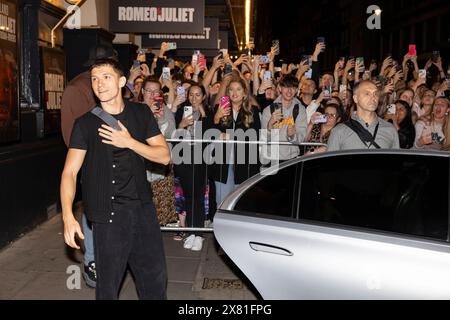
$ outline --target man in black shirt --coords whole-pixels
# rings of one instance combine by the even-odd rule
[[[83,194],[86,215],[93,225],[97,276],[96,299],[117,299],[120,285],[128,263],[133,273],[140,299],[166,299],[167,274],[162,239],[150,190],[146,177],[144,158],[157,163],[168,164],[170,160],[169,148],[149,108],[123,100],[121,90],[126,85],[126,80],[117,62],[110,59],[100,59],[91,66],[91,79],[93,91],[98,98],[103,111],[116,118],[120,131],[110,127],[99,117],[90,111],[77,119],[73,129],[61,182],[61,198],[63,214],[65,242],[71,247],[80,249],[75,240],[75,233],[83,240],[84,236],[72,212],[77,173],[82,166]]]

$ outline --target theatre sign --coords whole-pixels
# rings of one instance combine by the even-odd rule
[[[159,48],[163,41],[176,43],[178,49],[218,49],[219,29],[219,18],[205,18],[205,26],[202,34],[171,34],[165,33],[142,35],[142,46],[146,48]]]
[[[199,34],[203,33],[204,24],[205,6],[204,0],[154,0],[150,1],[146,0],[110,0],[110,31],[121,33],[178,33]]]

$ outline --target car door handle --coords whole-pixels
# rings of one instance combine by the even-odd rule
[[[253,242],[249,242],[250,247],[255,251],[259,251],[274,254],[276,254],[288,256],[293,256],[292,252],[286,249],[268,244]]]

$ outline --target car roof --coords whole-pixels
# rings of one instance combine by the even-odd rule
[[[245,181],[236,188],[223,202],[220,206],[220,210],[232,210],[239,199],[247,189],[254,185],[261,180],[272,173],[276,173],[278,171],[301,162],[305,162],[323,158],[327,158],[352,155],[378,155],[382,154],[391,155],[425,156],[436,157],[450,157],[450,152],[429,150],[409,149],[355,149],[353,150],[347,150],[319,153],[295,158],[282,163],[278,166],[271,167]]]

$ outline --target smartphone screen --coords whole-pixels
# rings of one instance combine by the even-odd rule
[[[279,44],[279,40],[272,40],[272,47],[275,48],[275,54],[279,54],[280,52]]]
[[[438,51],[433,51],[432,56],[432,61],[436,63],[438,60],[440,56],[440,52]]]
[[[232,66],[230,64],[226,64],[223,71],[224,74],[227,74],[232,72]]]
[[[167,80],[170,78],[170,68],[166,67],[164,67],[162,73],[162,79]]]
[[[176,42],[169,42],[168,45],[168,50],[176,50],[177,48],[177,46]]]
[[[178,86],[177,89],[177,96],[185,96],[185,88],[182,86]]]
[[[415,56],[416,54],[416,45],[414,44],[410,44],[409,47],[409,55],[411,56]]]
[[[169,69],[173,69],[174,67],[174,63],[176,62],[172,59],[169,59],[168,62],[168,67]]]
[[[331,98],[332,88],[331,86],[325,86],[323,90],[324,92],[324,97],[327,99]]]
[[[396,112],[396,105],[394,104],[390,104],[392,105],[389,105],[387,109],[387,113],[391,114],[395,114]]]
[[[200,51],[196,50],[195,50],[193,55],[192,56],[192,65],[195,65],[197,62],[200,56]]]
[[[163,105],[164,101],[163,97],[159,96],[155,96],[153,99],[155,103],[156,108],[158,112],[162,110],[161,109]]]
[[[132,67],[133,69],[141,67],[140,66],[140,61],[138,60],[134,60],[133,63]]]
[[[427,74],[425,69],[420,69],[419,72],[419,78],[426,78],[426,74]]]
[[[316,123],[325,123],[329,120],[328,119],[327,115],[323,114],[322,114],[317,118]]]
[[[325,43],[325,38],[323,37],[317,37],[317,42],[320,43]],[[321,49],[321,52],[325,51],[323,50],[325,49]]]
[[[312,77],[312,69],[310,69],[305,73],[305,77],[308,79],[311,79]]]
[[[260,62],[261,64],[265,64],[270,63],[271,60],[269,56],[265,55],[262,55],[260,58]]]

